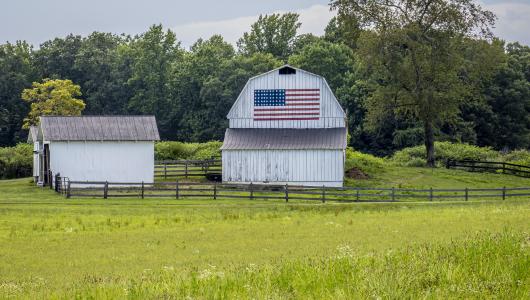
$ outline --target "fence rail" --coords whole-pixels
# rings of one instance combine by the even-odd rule
[[[503,162],[484,161],[468,160],[449,160],[445,163],[447,168],[463,168],[470,171],[501,172],[505,174],[510,174],[522,177],[530,177],[530,166],[521,165]]]
[[[79,197],[104,198],[163,198],[182,199],[187,198],[210,199],[246,199],[250,200],[265,199],[282,200],[286,202],[292,200],[352,202],[399,202],[455,200],[467,201],[473,199],[493,199],[504,200],[511,197],[530,197],[530,187],[510,188],[504,188],[427,189],[383,188],[348,187],[335,188],[321,187],[293,186],[289,185],[277,186],[254,184],[232,184],[188,182],[184,183],[180,181],[147,183],[143,182],[137,183],[104,182],[98,181],[74,181],[62,180],[62,191],[66,198]]]
[[[207,160],[164,160],[155,162],[154,176],[160,178],[185,177],[185,178],[197,176],[205,176],[210,179],[215,180],[220,180],[222,169],[221,160],[217,159],[211,159]]]

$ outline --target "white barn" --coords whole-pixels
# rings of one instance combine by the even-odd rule
[[[222,148],[222,174],[223,182],[236,183],[284,184],[312,186],[343,186],[345,153],[347,135],[345,113],[323,77],[286,65],[279,68],[251,78],[244,87],[228,114],[229,124]]]
[[[54,179],[48,176],[49,172],[65,177],[72,181],[103,181],[129,183],[154,182],[154,142],[160,139],[154,116],[75,116],[70,117],[58,116],[42,116],[40,120],[40,124],[35,132],[31,134],[37,156],[34,166],[37,182],[45,184]]]

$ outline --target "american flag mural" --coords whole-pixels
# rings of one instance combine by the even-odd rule
[[[320,116],[320,89],[256,89],[254,92],[254,104],[253,117],[254,121],[289,120],[319,120]]]

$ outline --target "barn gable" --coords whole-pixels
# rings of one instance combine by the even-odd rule
[[[338,128],[345,127],[345,121],[346,115],[323,77],[300,69],[286,65],[249,79],[227,116],[230,123],[230,128]]]

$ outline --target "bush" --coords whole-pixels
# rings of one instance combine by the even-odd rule
[[[346,150],[346,157],[345,170],[347,171],[353,168],[357,169],[368,175],[376,174],[380,172],[384,167],[385,161],[383,158],[379,158],[372,155],[359,152],[352,149],[349,146]]]
[[[467,159],[485,161],[490,161],[499,159],[500,153],[488,147],[481,147],[465,144],[446,142],[435,142],[435,157],[438,164],[444,163],[447,159],[460,160]],[[391,158],[392,161],[403,166],[421,166],[426,164],[425,158],[426,154],[425,146],[421,145],[418,146],[407,148],[396,152]]]
[[[515,164],[530,166],[530,151],[526,150],[516,150],[503,155],[503,161]]]
[[[8,147],[0,148],[0,179],[5,179],[27,177],[32,176],[33,154],[33,146],[29,144],[22,143],[12,147]]]
[[[209,159],[213,156],[220,156],[220,148],[222,144],[221,142],[215,141],[203,143],[187,143],[172,141],[166,141],[162,142],[155,143],[155,160],[181,160],[188,159],[192,160],[197,159]]]

